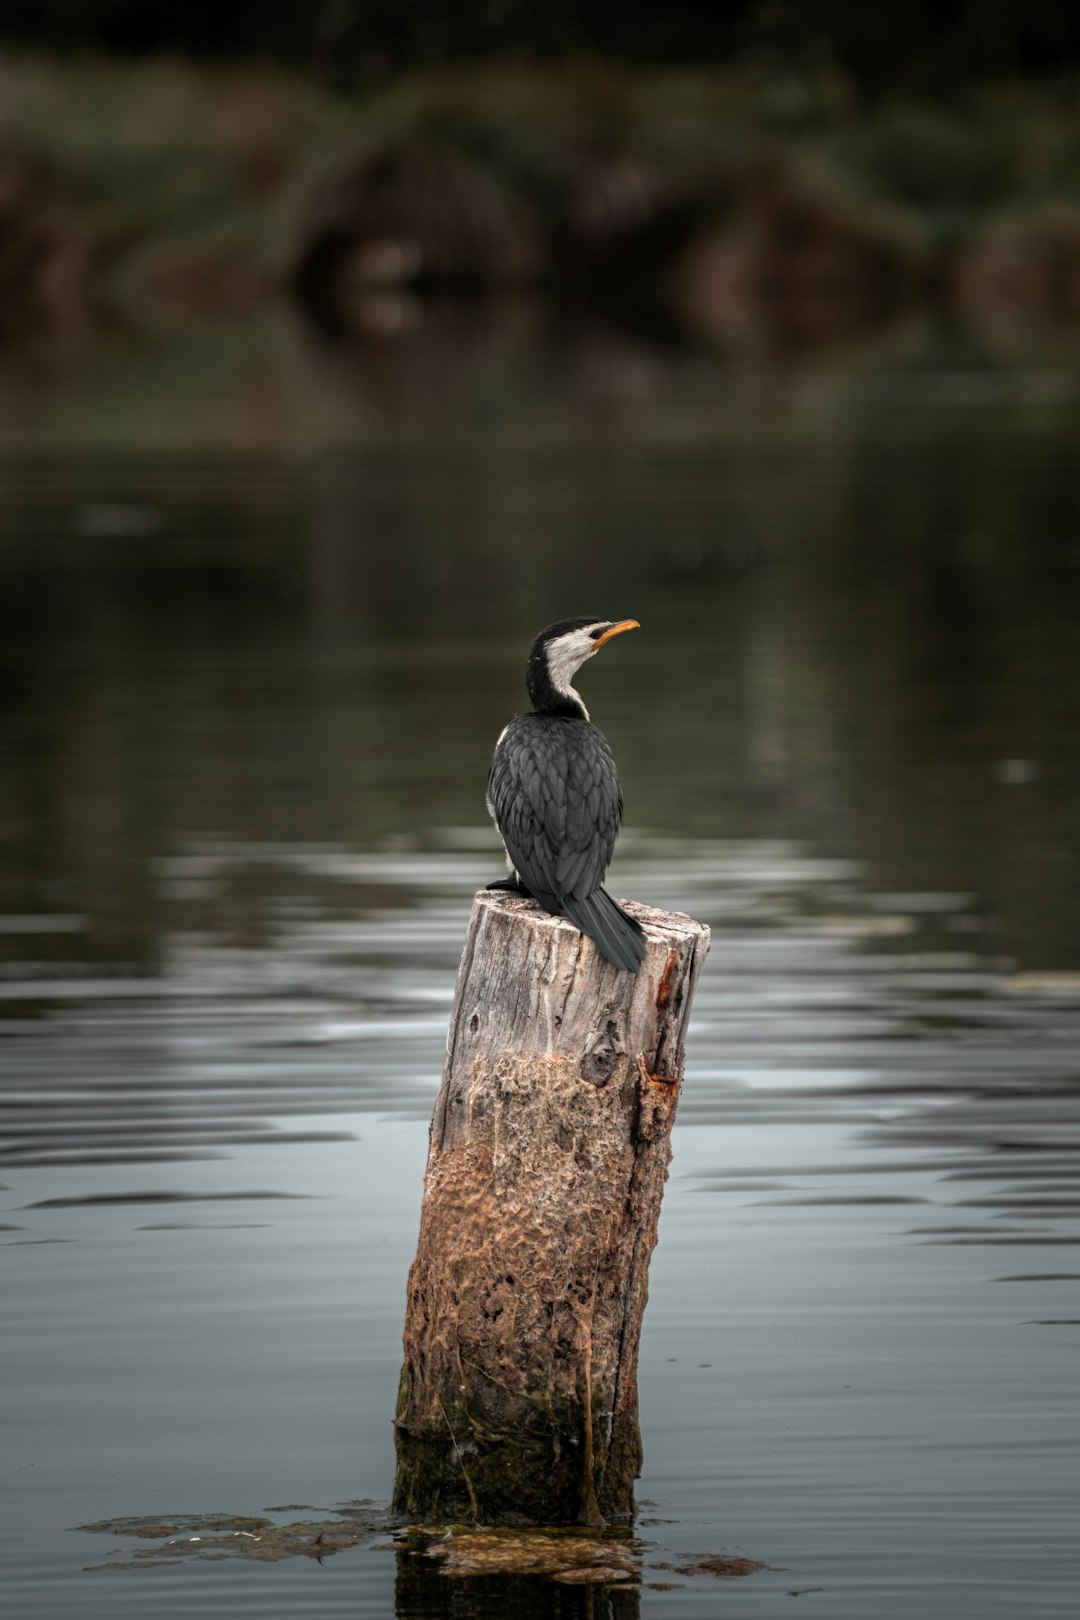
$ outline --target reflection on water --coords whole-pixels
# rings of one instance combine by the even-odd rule
[[[598,1587],[542,1583],[526,1577],[500,1576],[461,1579],[433,1578],[421,1559],[399,1554],[394,1597],[394,1613],[398,1620],[455,1620],[463,1614],[479,1620],[500,1620],[509,1614],[527,1620],[638,1620],[643,1610],[638,1589],[604,1585]]]
[[[5,1586],[25,1616],[228,1613],[680,1616],[788,1612],[792,1591],[811,1615],[1066,1615],[1074,1606],[1080,1210],[1080,659],[1080,496],[1069,411],[879,409],[868,386],[864,411],[827,421],[758,418],[703,448],[597,433],[589,445],[483,434],[447,450],[399,442],[353,454],[21,458],[0,471],[0,1220],[8,1386],[19,1394],[0,1466]],[[500,869],[481,798],[492,741],[519,701],[523,646],[548,618],[589,608],[642,619],[642,639],[590,665],[587,696],[619,759],[629,811],[614,889],[700,916],[715,933],[699,996],[642,1352],[644,1575],[639,1592],[454,1580],[370,1547],[258,1570],[230,1565],[87,1575],[103,1549],[61,1527],[122,1515],[386,1499],[405,1272],[415,1239],[425,1139],[470,895]],[[686,1568],[719,1553],[768,1565],[730,1587]]]

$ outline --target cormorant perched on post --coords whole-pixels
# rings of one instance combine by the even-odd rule
[[[488,886],[532,897],[551,914],[565,916],[594,940],[604,957],[617,967],[636,973],[647,952],[641,927],[602,888],[621,823],[623,804],[614,761],[606,738],[590,721],[586,707],[570,682],[580,665],[613,637],[639,626],[637,620],[610,621],[586,616],[559,621],[538,634],[531,648],[525,680],[534,711],[514,718],[499,737],[489,775],[487,804],[506,847],[512,875]]]

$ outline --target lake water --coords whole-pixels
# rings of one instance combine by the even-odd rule
[[[0,1589],[19,1620],[147,1615],[767,1617],[1073,1617],[1080,1602],[1080,411],[1071,371],[919,346],[777,379],[608,345],[436,344],[421,370],[380,353],[313,358],[279,333],[183,351],[105,348],[60,374],[6,380],[0,407],[0,1269],[4,1414],[0,1470]],[[553,617],[589,611],[642,621],[588,667],[581,687],[619,762],[628,809],[612,889],[707,921],[714,940],[697,1000],[641,1354],[640,1593],[603,1593],[528,1581],[452,1580],[388,1550],[386,1536],[323,1561],[178,1561],[124,1569],[138,1543],[74,1527],[125,1516],[291,1511],[316,1520],[348,1501],[387,1501],[406,1271],[415,1245],[427,1129],[471,894],[502,869],[482,798],[493,739],[518,707],[528,638]],[[678,1569],[715,1554],[760,1560],[767,1568],[731,1582]]]

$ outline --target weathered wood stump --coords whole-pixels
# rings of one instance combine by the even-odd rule
[[[458,979],[442,1083],[433,1115],[418,1251],[410,1273],[398,1410],[394,1508],[413,1517],[511,1524],[594,1524],[633,1518],[633,1486],[642,1458],[635,1391],[638,1344],[684,1059],[684,1034],[695,980],[708,947],[709,930],[687,916],[628,904],[647,932],[648,956],[637,976],[614,969],[576,928],[526,900],[483,890],[475,900]]]

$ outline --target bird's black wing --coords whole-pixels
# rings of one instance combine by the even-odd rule
[[[622,817],[622,801],[614,761],[605,737],[591,722],[532,715],[519,715],[507,728],[496,749],[489,776],[488,801],[511,860],[523,884],[550,910],[559,911],[566,899],[586,899],[601,886],[614,849]]]

